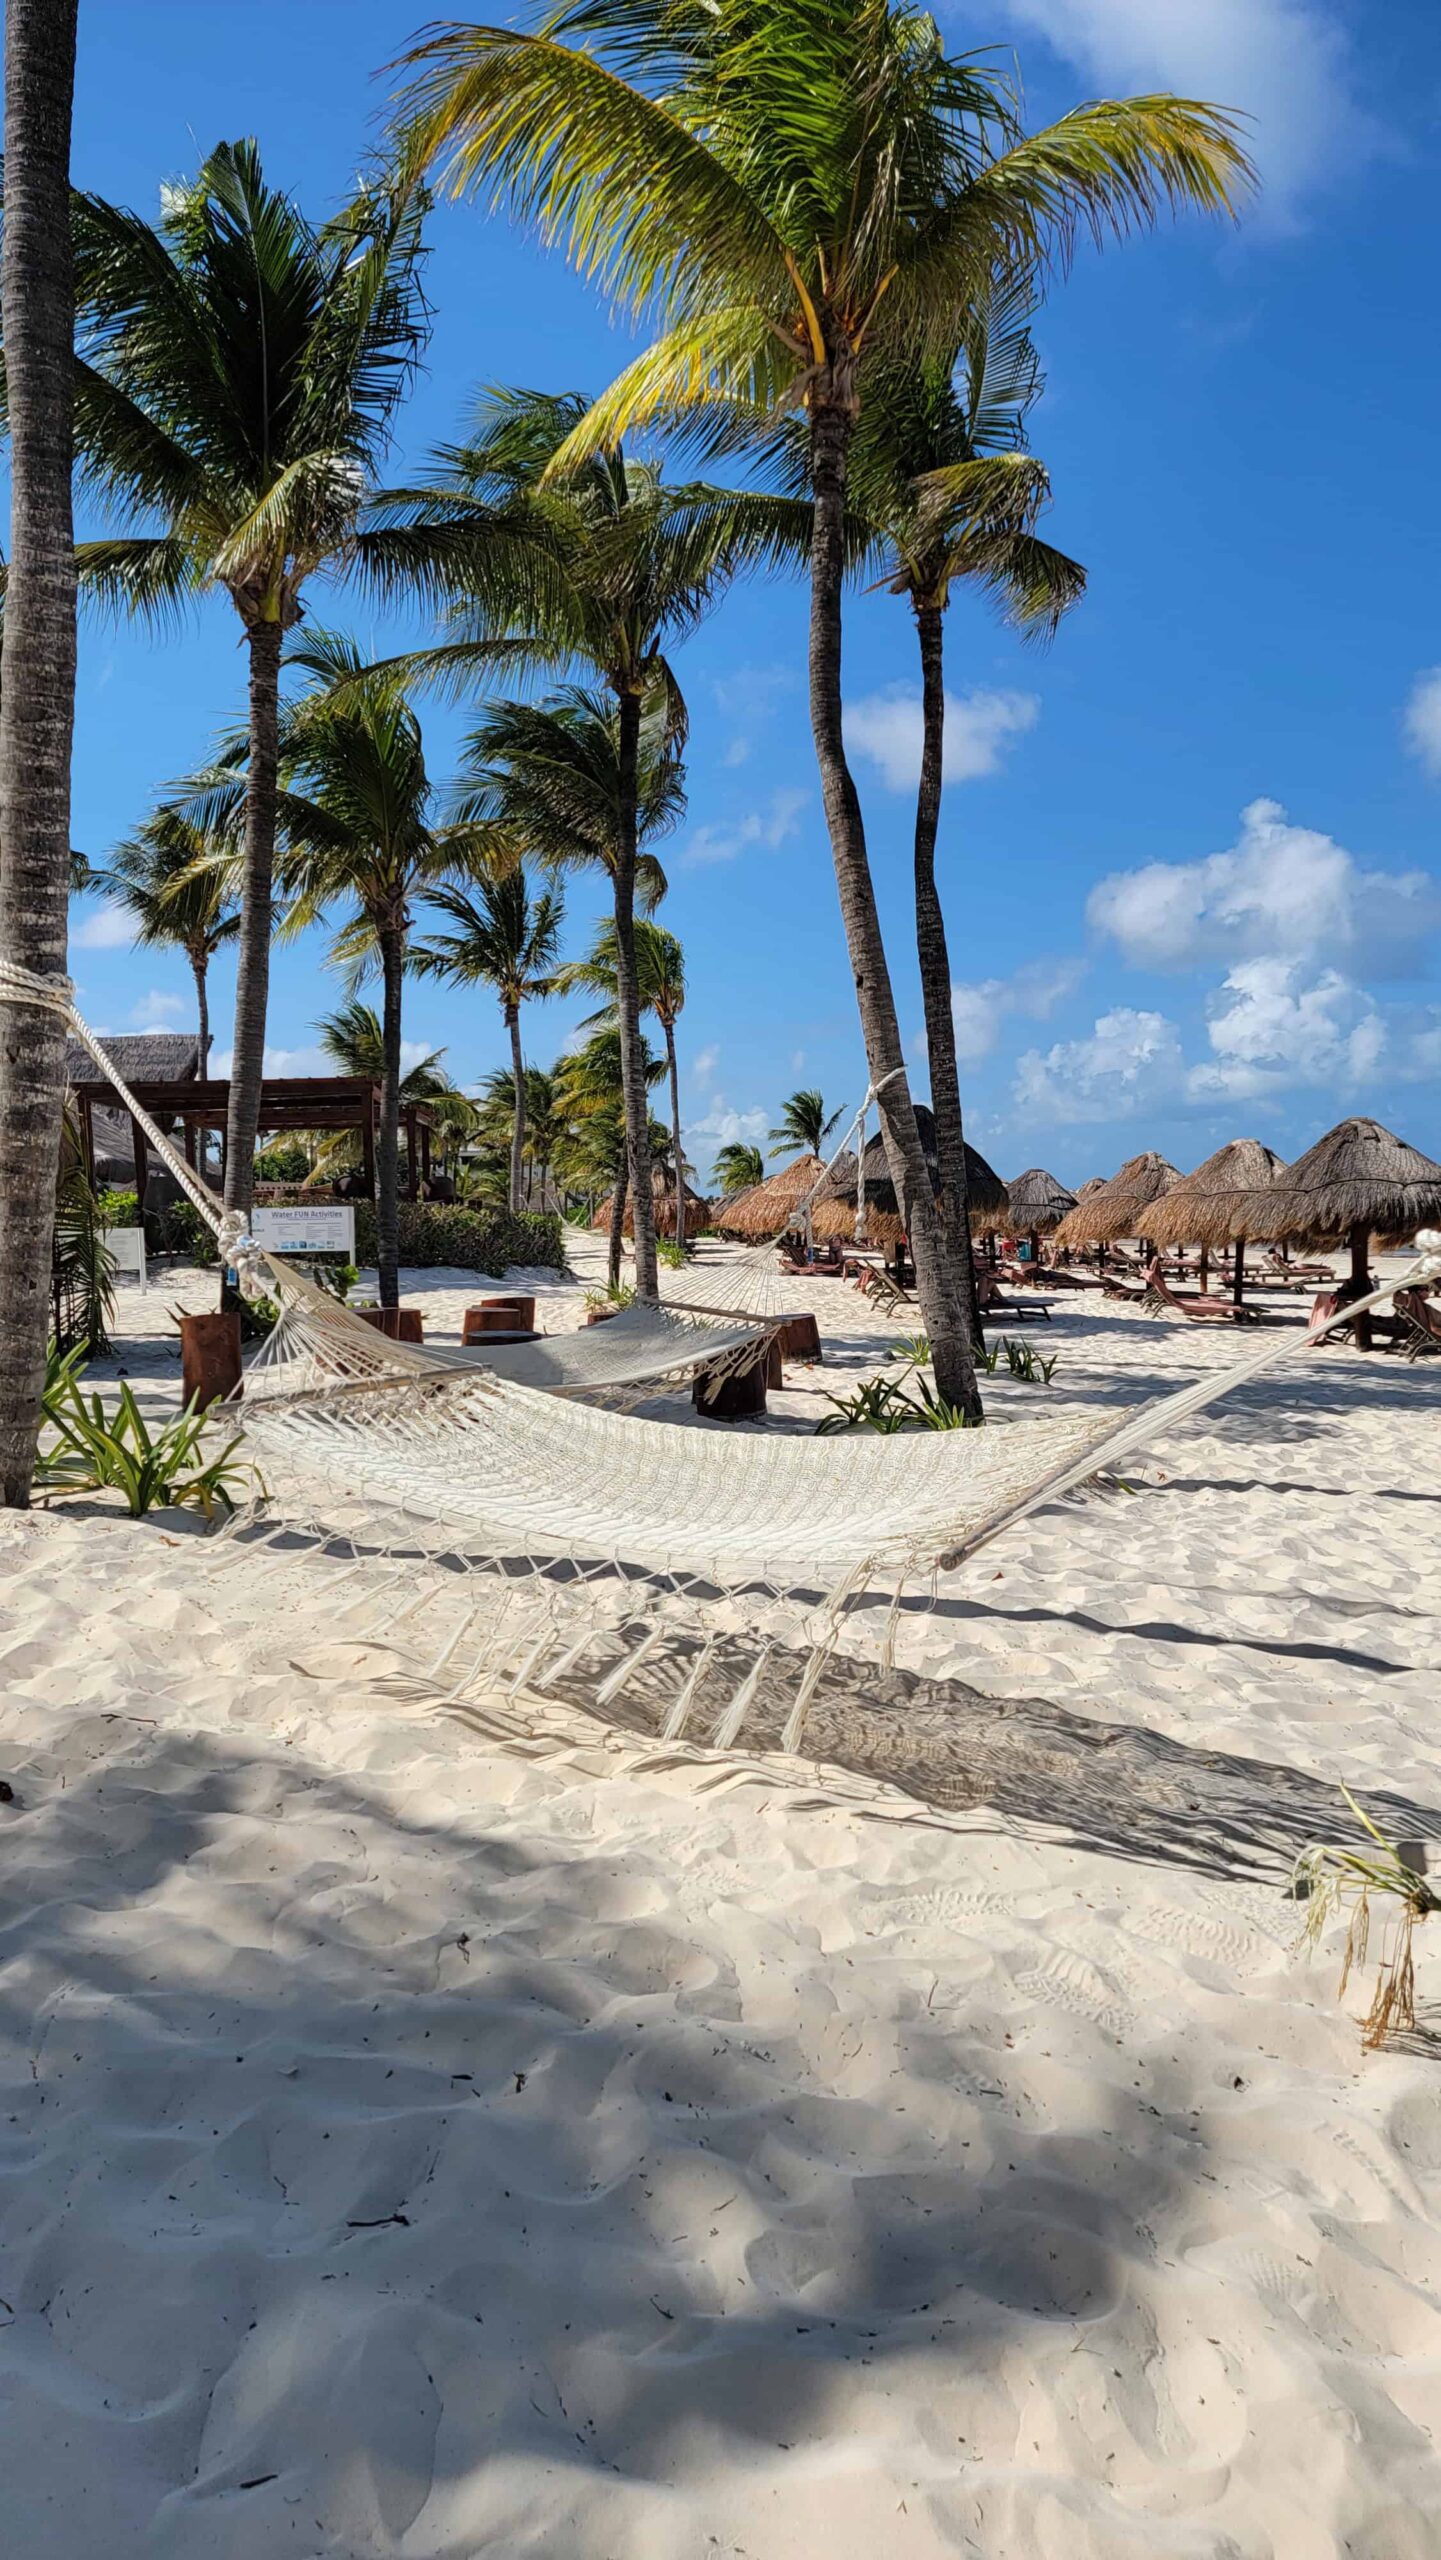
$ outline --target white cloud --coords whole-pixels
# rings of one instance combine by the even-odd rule
[[[774,791],[763,810],[752,812],[736,822],[718,826],[702,826],[687,838],[680,857],[684,866],[695,867],[725,863],[735,858],[745,848],[759,844],[774,851],[796,833],[800,815],[810,796],[803,790],[788,786]]]
[[[761,1108],[739,1110],[727,1104],[722,1095],[714,1095],[706,1115],[685,1121],[684,1136],[687,1148],[695,1147],[712,1158],[720,1147],[734,1143],[763,1145],[769,1130],[769,1113]]]
[[[696,1053],[691,1065],[691,1076],[696,1083],[705,1086],[712,1084],[721,1053],[718,1044],[709,1044]]]
[[[1441,779],[1441,666],[1421,672],[1415,679],[1403,715],[1403,729],[1409,746],[1433,778]]]
[[[1089,1037],[1053,1045],[1048,1052],[1028,1051],[1017,1062],[1014,1090],[1015,1107],[1024,1117],[1064,1123],[1101,1122],[1126,1116],[1143,1106],[1152,1110],[1176,1096],[1183,1074],[1181,1043],[1176,1025],[1158,1012],[1119,1007],[1098,1018]]]
[[[162,990],[151,990],[144,995],[132,1009],[130,1020],[138,1028],[148,1032],[163,1030],[188,1019],[194,1007],[179,996]]]
[[[991,1053],[999,1038],[1005,1016],[1014,1013],[1033,1020],[1046,1020],[1059,1002],[1076,988],[1084,972],[1085,963],[1080,958],[1038,961],[1024,965],[1009,978],[953,984],[951,994],[957,1053],[960,1063],[975,1063]]]
[[[1092,927],[1112,938],[1132,965],[1162,968],[1189,967],[1209,957],[1305,959],[1318,956],[1405,975],[1418,964],[1420,943],[1441,923],[1441,887],[1424,871],[1367,872],[1330,836],[1291,823],[1280,803],[1260,798],[1243,810],[1240,835],[1234,847],[1190,864],[1156,862],[1103,879],[1088,898],[1087,917]]]
[[[1009,744],[1035,726],[1040,707],[1037,697],[1016,692],[979,690],[966,696],[945,695],[943,779],[956,783],[996,773]],[[896,792],[914,790],[920,775],[923,730],[921,696],[906,686],[895,686],[847,705],[844,716],[847,745],[877,766],[887,787]]]
[[[774,715],[779,699],[793,690],[797,681],[794,667],[782,662],[743,665],[713,682],[712,691],[717,705],[733,726],[722,760],[727,767],[736,768],[748,761],[760,732]]]
[[[1272,957],[1238,963],[1210,1002],[1207,1027],[1212,1059],[1191,1069],[1187,1079],[1188,1096],[1197,1101],[1259,1099],[1296,1087],[1319,1086],[1338,1092],[1351,1091],[1375,1072],[1386,1044],[1385,1025],[1370,998],[1332,968],[1305,983],[1297,963]]]
[[[1315,0],[1000,0],[1013,28],[1037,33],[1105,93],[1167,89],[1241,110],[1252,121],[1241,137],[1257,162],[1264,183],[1259,216],[1273,224],[1293,219],[1297,200],[1341,158],[1336,147],[1344,131],[1348,168],[1375,141],[1374,131],[1348,94],[1348,52],[1344,32],[1329,8]]]
[[[72,948],[95,950],[127,948],[133,945],[136,931],[134,919],[119,905],[107,902],[82,914],[80,921],[71,928],[69,939]]]
[[[316,1045],[290,1048],[267,1044],[264,1052],[263,1073],[269,1077],[310,1077],[333,1076],[340,1072],[335,1061]],[[233,1047],[212,1054],[210,1070],[212,1077],[227,1078],[233,1070]],[[429,1052],[416,1044],[406,1042],[403,1046],[403,1063],[408,1066]]]

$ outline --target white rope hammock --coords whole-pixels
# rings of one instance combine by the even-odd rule
[[[751,1719],[799,1750],[850,1607],[863,1594],[889,1601],[880,1663],[886,1667],[906,1581],[954,1566],[1041,1506],[1074,1493],[1232,1391],[1307,1352],[1326,1330],[1441,1272],[1441,1236],[1421,1236],[1413,1268],[1310,1330],[1275,1337],[1235,1364],[1123,1417],[993,1423],[976,1431],[832,1437],[699,1432],[562,1399],[651,1360],[660,1335],[677,1367],[755,1356],[756,1323],[707,1324],[703,1312],[648,1308],[627,1336],[624,1315],[593,1329],[591,1376],[565,1369],[561,1344],[545,1345],[550,1375],[500,1377],[496,1363],[389,1341],[243,1230],[143,1113],[63,990],[0,961],[0,999],[43,1004],[65,1016],[211,1227],[249,1295],[270,1294],[282,1308],[260,1394],[233,1413],[266,1475],[267,1496],[225,1533],[269,1571],[292,1578],[325,1622],[387,1635],[414,1610],[446,1630],[431,1674],[459,1671],[449,1694],[502,1679],[509,1692],[556,1687],[589,1654],[587,1697],[601,1710],[646,1666],[648,1681],[672,1674],[659,1730],[675,1737],[697,1713],[720,1643],[705,1606],[717,1591],[747,1595],[748,1640],[729,1634],[709,1739],[728,1748]],[[767,1692],[784,1660],[788,1688],[779,1710]],[[795,1650],[795,1608],[801,1607],[807,1637]],[[733,1292],[733,1268],[706,1277]],[[339,1570],[314,1580],[317,1554]],[[636,1578],[651,1596],[636,1616]]]

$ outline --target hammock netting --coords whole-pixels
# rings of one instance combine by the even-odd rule
[[[279,1319],[224,1421],[254,1456],[262,1488],[212,1545],[217,1603],[251,1643],[321,1640],[407,1650],[416,1670],[448,1703],[556,1698],[613,1721],[640,1721],[662,1740],[786,1750],[856,1764],[855,1734],[872,1708],[895,1753],[897,1681],[917,1714],[915,1681],[892,1666],[902,1600],[1044,1505],[1099,1484],[1194,1413],[1312,1346],[1325,1326],[1275,1336],[1234,1365],[1123,1417],[1058,1416],[957,1431],[816,1438],[782,1431],[697,1430],[615,1408],[686,1375],[719,1376],[758,1357],[793,1304],[768,1244],[720,1270],[676,1274],[684,1305],[636,1306],[585,1332],[504,1350],[448,1351],[391,1340],[244,1231],[143,1112],[63,988],[0,962],[0,998],[62,1012],[212,1229],[248,1295],[274,1299]],[[1359,1306],[1441,1273],[1441,1238],[1421,1237],[1418,1262]]]

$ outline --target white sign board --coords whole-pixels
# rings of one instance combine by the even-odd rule
[[[148,1284],[144,1229],[138,1226],[103,1230],[103,1241],[110,1254],[117,1274],[137,1279],[143,1290]]]
[[[251,1212],[251,1228],[257,1242],[286,1254],[325,1252],[340,1255],[353,1262],[355,1247],[355,1211],[353,1205],[337,1204],[258,1206]]]

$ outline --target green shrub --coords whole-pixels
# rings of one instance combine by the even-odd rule
[[[77,1351],[62,1356],[51,1347],[43,1403],[43,1418],[55,1436],[42,1450],[36,1468],[36,1483],[51,1491],[120,1490],[132,1517],[140,1517],[156,1506],[195,1506],[210,1520],[218,1508],[234,1509],[233,1487],[258,1485],[254,1469],[233,1455],[240,1444],[238,1434],[208,1457],[204,1446],[205,1417],[190,1406],[152,1433],[128,1384],[122,1384],[116,1408],[108,1415],[98,1395],[87,1399],[80,1384],[84,1357]]]
[[[97,1213],[101,1226],[107,1228],[133,1228],[141,1223],[138,1196],[134,1189],[107,1187],[99,1192],[96,1203]]]
[[[689,1258],[683,1246],[669,1238],[658,1238],[656,1245],[657,1259],[662,1266],[683,1269],[687,1267]]]
[[[916,1395],[907,1394],[903,1381],[882,1377],[863,1382],[849,1397],[826,1396],[835,1411],[815,1426],[818,1435],[827,1435],[862,1429],[885,1435],[915,1430],[945,1431],[981,1427],[960,1409],[935,1393],[925,1378],[916,1375]]]
[[[304,1147],[296,1141],[278,1143],[256,1154],[254,1161],[254,1178],[257,1183],[303,1183],[310,1170],[309,1158]]]
[[[454,1267],[497,1276],[513,1265],[565,1269],[561,1219],[556,1212],[515,1214],[505,1209],[478,1209],[466,1205],[401,1201],[398,1214],[399,1263],[410,1268]],[[377,1220],[373,1203],[356,1202],[356,1262],[373,1268],[377,1259]]]
[[[209,1227],[191,1202],[183,1197],[158,1210],[148,1213],[145,1220],[147,1248],[151,1253],[169,1253],[182,1256],[202,1266],[213,1266],[217,1260],[215,1241]]]

